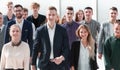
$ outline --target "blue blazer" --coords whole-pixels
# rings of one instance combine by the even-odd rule
[[[51,48],[49,36],[47,26],[45,23],[44,25],[43,25],[38,28],[37,28],[36,32],[36,36],[34,44],[33,52],[32,57],[32,65],[36,65],[36,61],[38,53],[38,52],[42,52],[41,53],[39,60],[38,65],[39,68],[43,68],[47,67],[47,65],[50,60],[50,56]],[[65,29],[59,25],[57,23],[56,25],[55,33],[54,37],[53,46],[53,50],[54,58],[57,57],[61,56],[62,55],[65,57],[65,61],[60,64],[61,65],[56,65],[56,67],[59,66],[65,66],[65,62],[68,58],[68,55],[70,51],[69,48],[68,36],[66,30],[67,29]]]
[[[33,46],[33,34],[32,23],[26,20],[24,20],[22,29],[22,33],[21,40],[28,43],[30,48],[30,52],[32,52]],[[10,26],[16,23],[16,21],[15,20],[11,20],[11,21],[7,23],[5,31],[6,31],[5,34],[5,43],[8,43],[11,39],[10,40],[9,30]]]

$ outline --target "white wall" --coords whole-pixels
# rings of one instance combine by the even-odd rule
[[[20,4],[24,7],[28,8],[29,10],[29,16],[32,12],[30,8],[31,3],[34,2],[38,2],[40,5],[40,11],[39,11],[40,13],[45,15],[46,13],[47,8],[52,5],[53,6],[55,6],[57,8],[58,12],[58,13],[61,17],[65,14],[65,10],[67,6],[73,6],[75,11],[75,12],[80,9],[83,9],[87,6],[89,6],[93,8],[94,16],[93,14],[93,19],[95,19],[99,21],[101,23],[108,20],[109,18],[108,14],[109,8],[111,8],[113,6],[117,7],[120,14],[119,8],[120,6],[119,2],[120,4],[120,0],[0,0],[0,11],[4,14],[6,14],[7,7],[6,5],[8,1],[13,1],[14,5],[16,4]],[[120,18],[120,15],[117,17]]]
[[[57,8],[58,12],[58,14],[62,17],[64,15],[66,7],[69,6],[73,6],[75,11],[75,12],[79,9],[83,9],[87,6],[91,6],[93,9],[94,13],[93,18],[96,19],[96,1],[94,0],[0,0],[1,1],[0,4],[0,11],[3,12],[4,15],[6,13],[6,9],[7,9],[6,5],[8,1],[11,1],[15,4],[13,5],[17,4],[21,4],[24,8],[25,7],[29,9],[29,16],[32,12],[30,8],[31,3],[34,2],[38,2],[40,5],[40,11],[39,12],[45,15],[46,13],[47,8],[52,5],[53,6],[55,6]]]
[[[119,12],[120,15],[120,12],[120,0],[98,0],[98,21],[101,22],[101,23],[106,21],[109,20],[109,14],[108,16],[109,9],[113,6],[117,7]],[[118,18],[120,18],[120,16],[119,14]]]

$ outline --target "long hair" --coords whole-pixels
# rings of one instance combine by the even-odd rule
[[[83,28],[86,29],[88,33],[87,42],[88,43],[87,47],[89,51],[89,55],[92,59],[96,59],[94,58],[95,54],[94,50],[95,48],[95,42],[90,31],[89,27],[87,25],[83,24],[81,24],[76,31],[77,38],[78,36],[81,40],[80,34],[79,36],[80,30],[81,29]]]

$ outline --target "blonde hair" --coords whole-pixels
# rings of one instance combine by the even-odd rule
[[[87,25],[83,24],[81,24],[76,31],[76,36],[80,38],[81,39],[80,35],[79,34],[81,29],[83,28],[87,30],[88,34],[87,41],[88,45],[87,46],[89,51],[89,55],[92,59],[96,59],[94,58],[95,54],[95,51],[94,53],[95,47],[95,42],[90,31],[89,27]]]

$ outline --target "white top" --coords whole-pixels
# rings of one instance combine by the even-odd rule
[[[19,25],[19,26],[21,29],[22,30],[24,20],[21,21],[23,22],[17,23],[19,22],[15,19],[16,20],[16,24]]]
[[[114,32],[113,27],[114,25],[111,23],[110,24],[110,34],[112,37]]]
[[[50,59],[53,59],[54,57],[53,49],[54,37],[55,32],[56,24],[54,25],[53,29],[50,28],[48,24],[47,22],[47,24],[48,31],[50,42],[51,48]]]
[[[89,57],[89,53],[88,49],[84,47],[82,43],[81,43],[80,47],[79,60],[78,66],[78,70],[90,70],[90,66],[89,61],[90,60]]]
[[[11,69],[20,69],[29,70],[29,66],[30,52],[29,45],[26,43],[22,41],[20,45],[18,46],[12,46],[12,43],[11,42],[7,43],[3,46],[1,58],[1,69],[0,70]]]
[[[1,32],[3,30],[4,24],[1,25],[3,26],[0,26]]]

